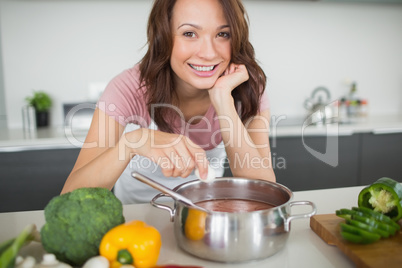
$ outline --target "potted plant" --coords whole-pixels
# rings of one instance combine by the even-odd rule
[[[52,100],[48,94],[43,91],[34,91],[32,96],[27,97],[26,100],[27,101],[29,105],[33,106],[35,108],[36,116],[36,123],[37,127],[41,127],[48,126],[49,124],[49,111],[52,105]]]

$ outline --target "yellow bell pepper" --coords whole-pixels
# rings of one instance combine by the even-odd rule
[[[135,220],[117,226],[108,231],[103,237],[100,244],[99,251],[100,255],[108,259],[110,263],[110,267],[119,267],[125,264],[130,264],[138,268],[143,268],[154,267],[156,264],[158,259],[161,246],[161,236],[157,229],[148,225],[141,221]]]
[[[193,240],[195,241],[200,240],[204,237],[205,233],[205,223],[207,215],[204,211],[194,209],[190,208],[188,211],[188,215],[184,227],[185,235],[188,239]]]

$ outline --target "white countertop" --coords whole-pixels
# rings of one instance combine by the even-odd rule
[[[301,219],[292,221],[290,234],[286,245],[280,252],[264,260],[250,262],[237,264],[230,264],[218,263],[207,261],[191,256],[180,249],[176,244],[173,232],[173,225],[170,221],[168,212],[155,208],[149,204],[137,204],[135,205],[124,205],[124,212],[126,221],[135,220],[142,220],[158,229],[162,237],[162,247],[158,263],[158,265],[174,264],[183,265],[195,265],[214,268],[225,267],[248,267],[252,268],[281,267],[315,267],[319,268],[326,267],[354,267],[354,265],[337,247],[328,245],[309,228],[309,219]],[[319,190],[294,192],[294,201],[301,201],[305,200],[314,202],[317,207],[317,214],[323,214],[334,213],[336,209],[343,208],[349,208],[357,205],[357,198],[358,194],[363,187],[353,187]],[[45,222],[43,211],[30,211],[24,212],[0,213],[0,242],[16,236],[27,224],[35,223],[40,229]],[[41,256],[43,249],[39,243],[33,242],[21,251],[21,255],[29,254],[35,256]],[[299,207],[292,207],[292,214],[309,211],[310,207]]]
[[[24,132],[24,129],[4,129],[0,130],[0,152],[11,152],[28,150],[47,149],[79,148],[81,148],[86,136],[88,129],[80,129],[72,131],[71,129],[61,126],[59,127],[50,127],[40,128],[30,133]]]
[[[330,135],[347,136],[356,133],[372,133],[376,134],[397,133],[402,133],[402,116],[398,115],[393,115],[391,116],[375,116],[356,120],[350,123],[341,124],[335,123],[324,125],[303,125],[303,119],[289,119],[289,120],[278,118],[277,121],[271,120],[270,138],[276,135],[278,137],[290,136],[288,137],[297,136],[323,136]]]
[[[314,125],[303,126],[304,118],[287,118],[283,116],[273,116],[271,119],[270,137],[287,137],[310,136],[329,136],[333,135],[342,136],[347,136],[356,133],[373,133],[377,134],[396,133],[402,133],[402,115],[393,115],[391,116],[380,116],[370,117],[362,121],[346,124],[338,124],[336,123],[318,126]],[[7,152],[42,149],[80,148],[85,140],[87,129],[82,129],[72,130],[71,128],[60,126],[58,127],[39,128],[30,135],[26,134],[23,129],[0,129],[0,152]]]

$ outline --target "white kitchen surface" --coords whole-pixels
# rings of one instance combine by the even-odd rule
[[[382,116],[370,117],[366,120],[358,123],[348,124],[331,124],[319,126],[311,125],[303,126],[303,118],[297,118],[279,119],[276,124],[272,119],[270,134],[271,138],[279,137],[298,136],[317,136],[336,135],[343,136],[351,135],[355,133],[372,133],[377,134],[398,133],[402,133],[402,116],[393,115],[395,116]],[[32,137],[25,136],[23,129],[8,129],[0,130],[0,152],[19,151],[33,149],[70,148],[80,148],[85,140],[86,133],[86,129],[73,129],[61,126],[59,127],[39,128]]]
[[[142,220],[155,227],[160,231],[162,238],[162,247],[158,264],[166,264],[197,265],[210,268],[231,267],[248,267],[253,268],[282,267],[295,268],[307,267],[311,268],[315,267],[319,268],[328,267],[354,267],[354,264],[338,249],[334,246],[327,245],[324,241],[311,230],[309,226],[309,219],[301,219],[292,221],[290,234],[285,248],[276,254],[264,260],[250,262],[237,264],[227,264],[205,261],[190,255],[182,251],[177,245],[174,236],[173,229],[173,225],[170,221],[168,212],[153,207],[149,204],[136,204],[134,205],[124,205],[124,212],[126,221],[135,220]],[[336,209],[343,208],[349,208],[357,205],[357,197],[362,187],[353,187],[319,190],[295,192],[293,200],[298,201],[306,200],[311,201],[317,205],[317,214],[323,214],[334,213]],[[0,242],[17,235],[27,224],[34,223],[40,228],[45,223],[43,211],[31,211],[26,212],[0,213],[0,222],[2,227],[0,231]],[[33,254],[40,257],[43,251],[39,243],[32,243],[23,250],[21,254]],[[309,211],[310,207],[292,207],[292,214],[300,213]]]

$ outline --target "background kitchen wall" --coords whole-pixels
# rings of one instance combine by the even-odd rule
[[[349,3],[295,1],[260,1],[244,0],[249,15],[251,27],[251,37],[257,56],[268,77],[268,88],[273,114],[294,117],[305,116],[303,102],[317,86],[325,86],[331,91],[333,101],[349,91],[345,80],[357,81],[359,96],[369,99],[370,115],[402,114],[402,5],[386,4]],[[97,89],[101,88],[116,75],[140,60],[144,52],[146,23],[152,0],[123,1],[89,0],[81,1],[0,0],[0,27],[6,112],[10,129],[22,127],[21,107],[26,96],[39,89],[48,91],[54,100],[52,111],[52,125],[63,125],[62,103],[85,101],[97,98]]]

